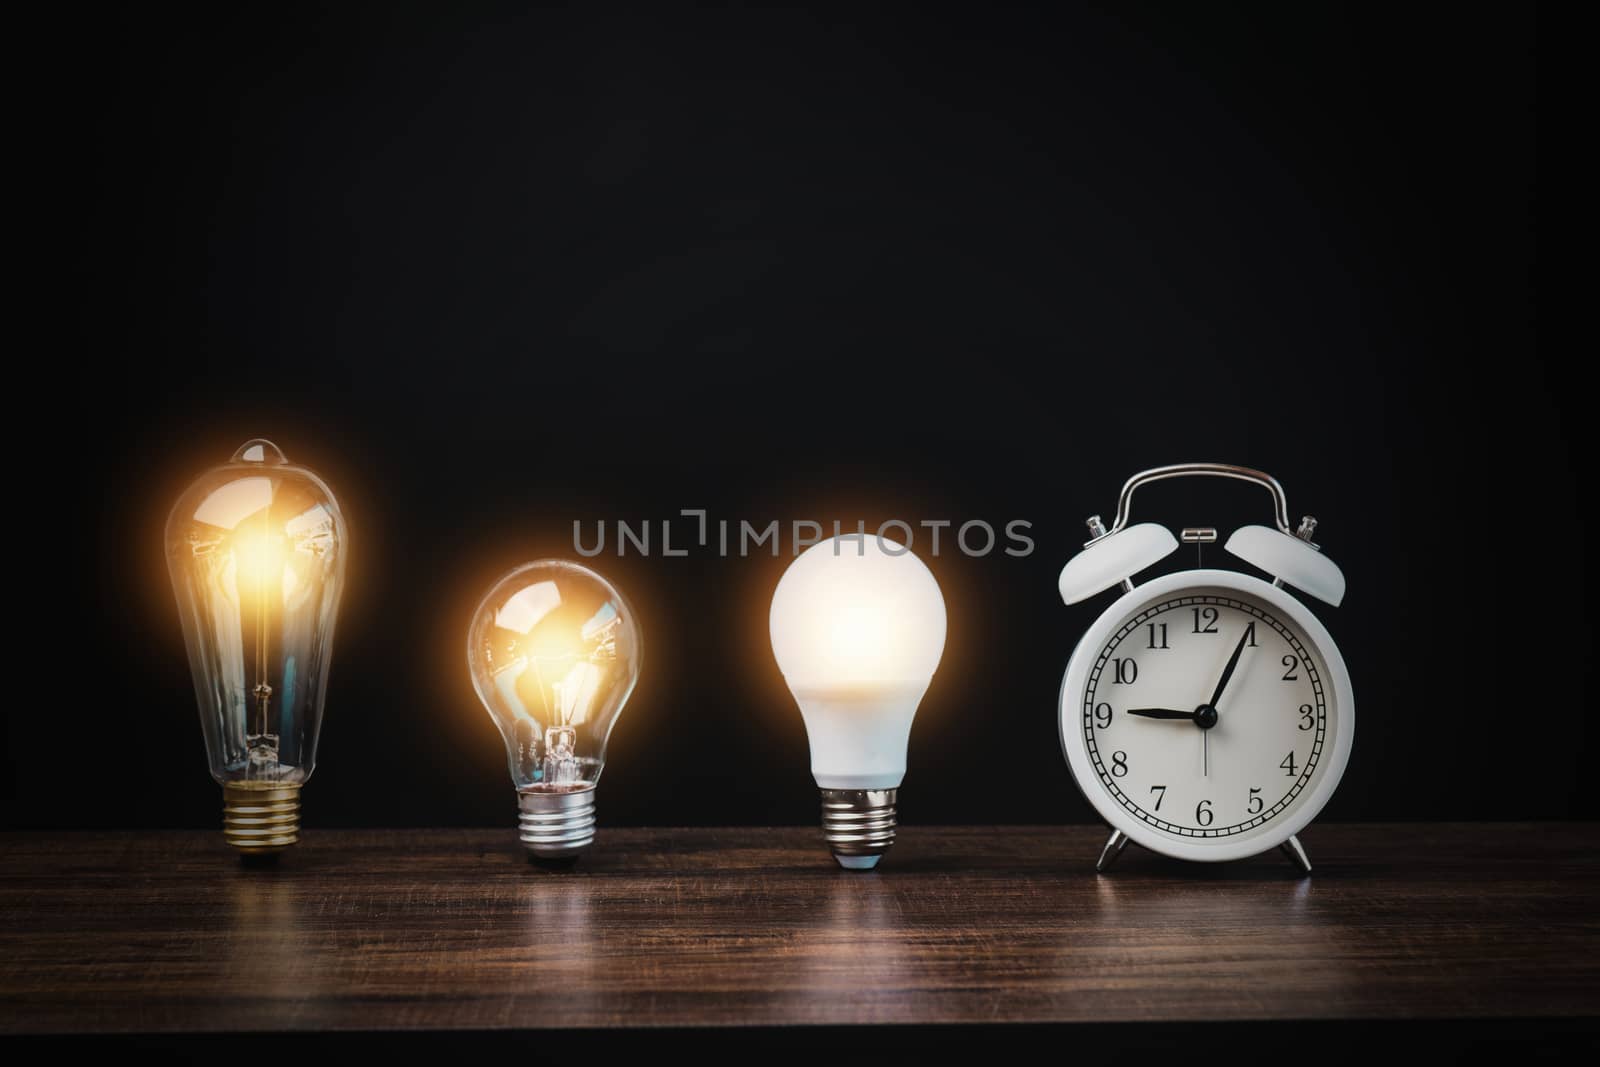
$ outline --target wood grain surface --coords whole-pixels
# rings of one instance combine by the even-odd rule
[[[1091,873],[1104,833],[1096,828],[908,828],[877,873],[838,871],[811,829],[602,829],[596,848],[570,872],[531,867],[509,829],[311,832],[275,869],[245,869],[212,832],[0,836],[0,1033],[158,1033],[525,1029],[816,1024],[1513,1018],[1580,1019],[1600,1012],[1600,825],[1544,824],[1318,826],[1303,836],[1318,871],[1304,880],[1275,854],[1224,866],[1183,865],[1131,848],[1108,876]]]

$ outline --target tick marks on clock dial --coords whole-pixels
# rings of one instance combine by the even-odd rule
[[[1154,603],[1130,616],[1105,644],[1090,674],[1084,697],[1082,727],[1094,773],[1116,802],[1146,823],[1181,837],[1219,837],[1242,833],[1274,818],[1292,806],[1312,782],[1328,732],[1327,705],[1321,673],[1302,636],[1255,602],[1234,596],[1190,595]],[[1184,722],[1200,729],[1201,759],[1192,763],[1192,735],[1184,734]]]

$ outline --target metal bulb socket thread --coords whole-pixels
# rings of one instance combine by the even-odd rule
[[[896,831],[896,789],[871,790],[821,789],[823,837],[841,867],[851,870],[873,869],[894,842]]]
[[[595,786],[585,784],[518,790],[519,837],[530,858],[536,860],[565,860],[574,858],[593,842],[596,828]]]
[[[299,841],[301,784],[296,783],[249,781],[224,783],[223,838],[246,859],[276,855]]]

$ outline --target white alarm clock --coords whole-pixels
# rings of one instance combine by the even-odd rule
[[[1344,598],[1345,581],[1340,569],[1309,541],[1317,521],[1308,516],[1291,532],[1285,495],[1277,481],[1261,471],[1221,464],[1185,464],[1142,471],[1123,485],[1115,521],[1108,531],[1096,516],[1087,521],[1094,538],[1062,569],[1058,589],[1068,605],[1117,585],[1123,591],[1083,635],[1069,661],[1060,693],[1060,735],[1069,768],[1080,789],[1113,829],[1096,867],[1103,872],[1131,841],[1184,861],[1227,861],[1279,847],[1307,874],[1312,867],[1296,836],[1318,813],[1336,789],[1348,761],[1354,728],[1354,697],[1343,658],[1323,625],[1285,585],[1335,606]],[[1179,550],[1180,541],[1163,525],[1128,523],[1131,498],[1141,484],[1183,476],[1218,476],[1259,483],[1274,495],[1275,528],[1248,525],[1231,534],[1223,549],[1274,577],[1270,582],[1243,572],[1203,568],[1168,574],[1135,587],[1132,576]],[[1217,540],[1214,528],[1184,528],[1182,541],[1202,545]]]

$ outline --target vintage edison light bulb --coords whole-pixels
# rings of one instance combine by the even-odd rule
[[[848,869],[872,869],[895,840],[897,790],[903,781],[911,723],[941,657],[946,635],[946,611],[940,588],[927,566],[907,548],[886,537],[856,534],[830,538],[808,548],[785,571],[774,594],[770,614],[770,632],[774,655],[802,713],[809,740],[813,776],[822,793],[824,837],[839,864]]]
[[[224,790],[224,839],[246,856],[276,853],[298,842],[301,789],[314,767],[347,550],[346,525],[331,490],[313,471],[291,463],[272,442],[256,438],[243,444],[228,462],[203,474],[180,496],[165,525],[166,555],[188,652],[211,773]]]
[[[568,860],[592,843],[595,831],[595,790],[603,769],[608,738],[639,677],[641,637],[632,607],[609,581],[584,566],[561,560],[541,560],[519,566],[498,580],[480,603],[468,632],[467,659],[475,690],[503,737],[512,781],[518,793],[520,840],[533,860]]]

